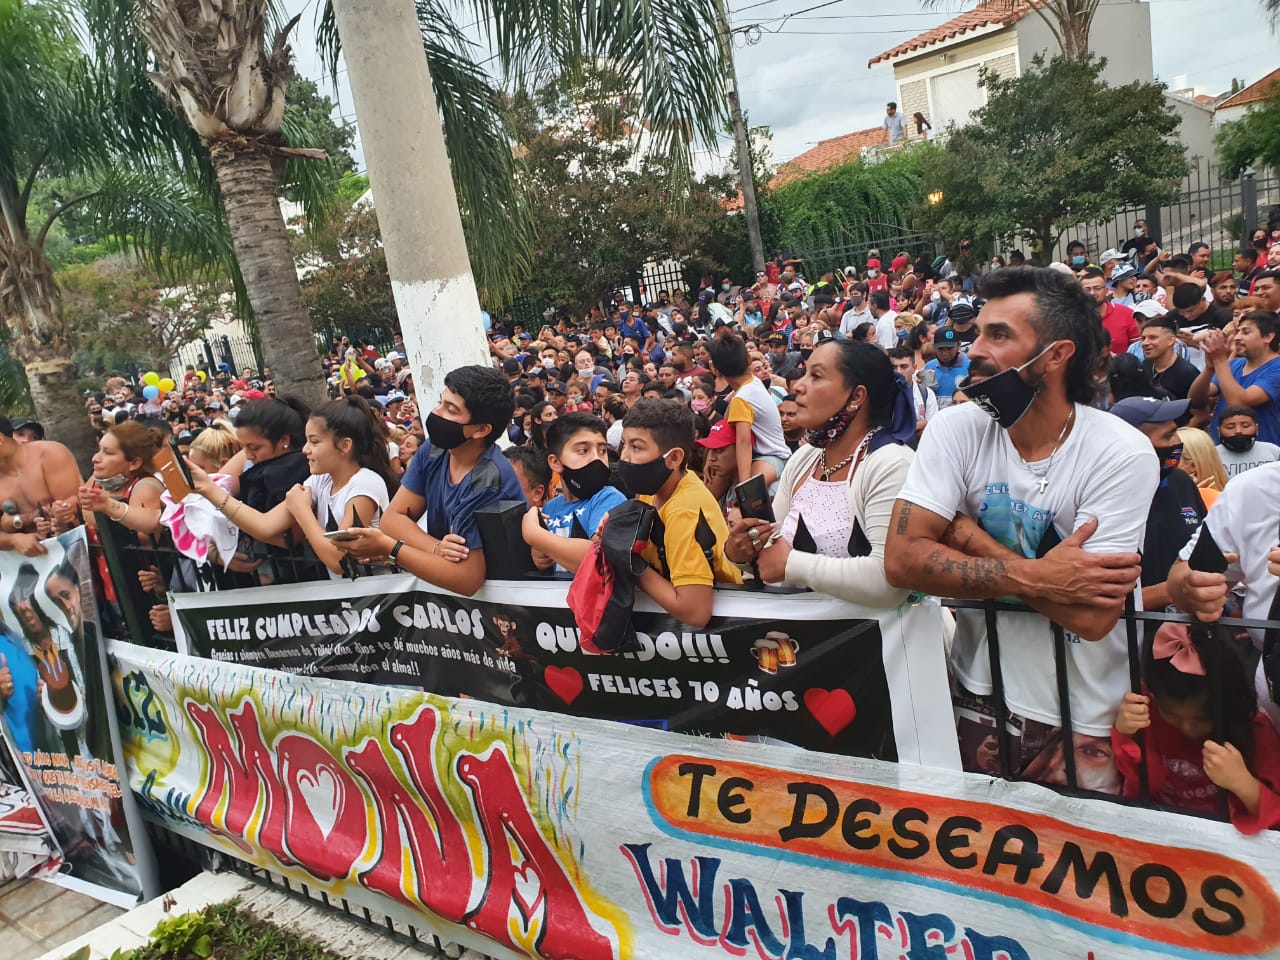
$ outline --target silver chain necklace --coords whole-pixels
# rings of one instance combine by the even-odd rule
[[[854,460],[862,455],[868,446],[872,437],[880,428],[874,426],[863,438],[852,453],[832,467],[828,468],[826,464],[826,448],[821,448],[818,469],[823,482],[829,481],[830,477]]]
[[[1041,496],[1045,493],[1050,482],[1047,475],[1052,466],[1054,460],[1061,447],[1066,433],[1075,418],[1075,410],[1073,405],[1065,421],[1054,448],[1049,457],[1043,472],[1037,471],[1031,467],[1030,463],[1024,460],[1023,463],[1030,472],[1037,477],[1037,485]]]

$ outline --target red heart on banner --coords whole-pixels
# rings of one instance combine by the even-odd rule
[[[844,688],[830,691],[820,688],[814,688],[805,692],[803,699],[805,706],[829,735],[834,736],[852,723],[856,715],[856,707],[849,693]]]
[[[578,671],[571,667],[563,667],[547,666],[544,675],[544,680],[547,686],[561,699],[570,706],[581,693],[584,687],[583,679]]]

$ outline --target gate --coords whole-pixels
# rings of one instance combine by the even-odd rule
[[[898,223],[867,221],[854,224],[843,231],[844,235],[840,244],[824,248],[798,251],[786,254],[786,259],[794,258],[803,260],[802,271],[806,279],[812,282],[828,270],[839,272],[847,266],[854,266],[861,272],[865,265],[870,251],[878,249],[884,270],[898,253],[905,251],[913,261],[922,254],[931,258],[936,254],[937,238],[932,234],[911,230]]]

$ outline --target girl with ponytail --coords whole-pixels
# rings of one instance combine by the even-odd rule
[[[330,401],[317,408],[306,422],[304,451],[311,475],[288,491],[283,502],[264,513],[254,509],[217,487],[203,470],[188,461],[196,490],[222,512],[227,519],[255,539],[271,544],[284,544],[286,535],[303,535],[334,580],[342,577],[344,555],[324,534],[357,526],[378,526],[392,494],[398,485],[389,461],[386,425],[359,395]]]

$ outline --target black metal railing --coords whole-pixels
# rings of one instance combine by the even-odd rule
[[[102,557],[114,585],[117,610],[106,604],[101,616],[106,636],[124,636],[139,644],[164,649],[176,649],[173,633],[158,628],[152,623],[151,609],[165,602],[164,598],[142,589],[137,576],[140,570],[156,570],[171,592],[207,592],[289,582],[326,580],[328,573],[306,547],[276,551],[264,565],[249,573],[225,572],[209,564],[198,566],[176,551],[166,532],[155,538],[138,535],[99,515],[97,543],[91,545],[91,553]],[[1066,794],[1155,808],[1146,780],[1147,760],[1145,737],[1140,733],[1134,738],[1141,750],[1139,794],[1136,799],[1100,792],[1081,784],[1076,764],[1066,632],[1060,625],[1051,624],[1055,686],[1059,699],[1065,784],[1046,783],[1050,788]],[[1011,781],[1022,779],[1013,756],[1000,630],[1001,614],[1034,612],[1028,606],[1004,601],[942,600],[943,605],[953,610],[981,610],[986,632],[999,770],[992,774]],[[1208,628],[1186,614],[1136,610],[1131,600],[1120,620],[1125,624],[1128,674],[1131,690],[1140,691],[1145,628],[1167,622],[1186,623],[1199,630]],[[1267,629],[1280,623],[1224,617],[1216,623],[1228,629]],[[358,577],[385,573],[384,567],[362,566],[353,571]],[[1223,740],[1221,711],[1214,710],[1214,739]],[[1227,818],[1226,795],[1220,795],[1219,818]],[[1179,809],[1172,812],[1203,816],[1194,812]]]

